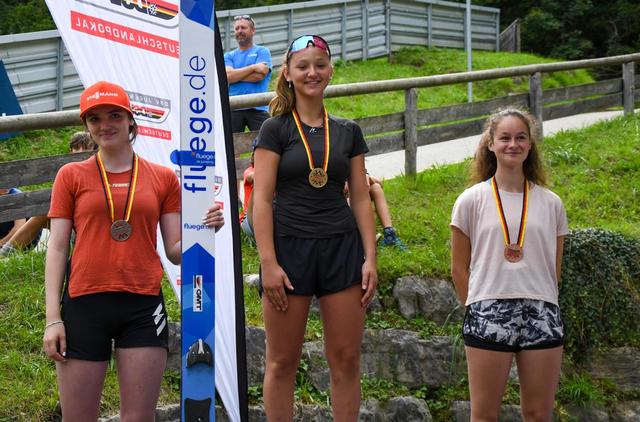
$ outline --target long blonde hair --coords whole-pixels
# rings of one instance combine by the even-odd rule
[[[289,56],[286,52],[283,59],[283,65],[278,76],[275,89],[276,95],[269,103],[269,110],[271,115],[275,116],[291,112],[295,107],[296,99],[294,89],[286,79],[284,73],[289,64]]]
[[[471,165],[470,174],[470,183],[474,184],[489,179],[495,175],[497,168],[497,160],[495,154],[488,148],[492,144],[497,125],[506,117],[515,117],[520,119],[525,125],[528,131],[531,147],[527,157],[523,163],[523,169],[525,178],[529,181],[541,186],[546,186],[546,171],[545,173],[542,163],[541,155],[538,148],[539,137],[538,126],[534,117],[528,112],[513,108],[508,108],[495,112],[486,120],[480,142]]]

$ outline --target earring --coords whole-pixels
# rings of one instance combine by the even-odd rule
[[[290,81],[288,81],[288,85],[289,89],[292,89],[293,87],[292,82]]]

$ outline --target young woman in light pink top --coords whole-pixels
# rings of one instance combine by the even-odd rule
[[[519,376],[522,414],[525,421],[551,421],[560,372],[564,335],[564,329],[558,305],[558,294],[564,237],[568,232],[566,215],[561,199],[545,187],[545,177],[538,148],[537,126],[530,114],[514,109],[508,109],[493,114],[487,121],[473,163],[471,179],[474,184],[459,196],[453,208],[451,226],[452,231],[451,254],[452,276],[459,299],[466,307],[463,331],[469,376],[471,403],[471,421],[497,421],[512,362],[515,355]]]

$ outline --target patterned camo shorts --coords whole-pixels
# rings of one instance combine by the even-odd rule
[[[467,307],[466,313],[463,324],[463,337],[467,346],[490,350],[506,352],[517,352],[523,350],[554,348],[562,345],[564,340],[564,329],[559,307],[546,301],[527,299],[500,299],[498,300],[486,300],[473,303]]]

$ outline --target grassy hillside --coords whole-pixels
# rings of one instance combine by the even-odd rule
[[[337,62],[332,84],[341,84],[365,80],[369,81],[426,76],[467,71],[466,53],[460,50],[446,49],[427,49],[419,47],[411,47],[402,50],[393,56],[391,67],[386,58],[373,59],[366,62]],[[340,98],[327,100],[327,107],[333,113],[352,118],[380,115],[404,110],[404,91]],[[556,61],[529,54],[500,53],[481,51],[473,51],[473,70],[481,70],[550,62]],[[467,83],[455,85],[419,89],[418,108],[428,108],[467,102]],[[478,101],[513,93],[527,92],[529,88],[528,77],[514,77],[473,83],[473,100]],[[586,70],[545,74],[543,78],[543,89],[593,82],[591,77]]]
[[[466,55],[464,51],[449,49],[428,49],[415,47],[404,49],[394,55],[391,65],[385,57],[362,62],[336,62],[332,84],[338,84],[423,76],[466,71]],[[42,130],[29,132],[7,141],[0,141],[0,161],[14,160],[66,153],[68,140],[73,132],[82,128],[78,127],[59,130]],[[350,118],[381,115],[404,110],[404,91],[377,94],[328,99],[326,103],[330,113]],[[552,60],[529,54],[503,53],[476,51],[474,55],[473,69],[478,70],[551,62]],[[418,108],[427,108],[467,102],[467,84],[419,89]],[[528,91],[528,79],[522,77],[501,79],[474,83],[474,100],[478,101],[514,93]],[[543,85],[544,89],[594,82],[587,70],[552,73],[544,76]],[[271,79],[271,89],[273,89],[276,75]]]
[[[562,197],[566,206],[571,228],[592,227],[605,228],[640,238],[640,204],[637,188],[640,183],[640,119],[636,117],[605,122],[579,131],[565,132],[545,140],[544,153],[550,168],[551,188]],[[54,366],[41,352],[42,324],[44,320],[43,254],[33,252],[0,261],[0,318],[0,344],[4,345],[0,357],[0,397],[0,419],[43,420],[53,412],[57,400]],[[381,250],[379,260],[381,295],[387,295],[394,279],[402,275],[415,274],[449,277],[449,221],[451,207],[456,197],[466,186],[466,162],[432,169],[419,173],[415,179],[399,178],[386,181],[385,188],[399,232],[411,250],[411,254],[403,254],[394,250]],[[370,328],[402,327],[418,331],[426,336],[436,333],[449,333],[457,331],[457,327],[439,327],[421,320],[406,321],[392,309],[369,316],[367,324]],[[245,298],[248,323],[262,326],[258,297],[254,290],[247,290]],[[115,374],[110,370],[103,405],[104,414],[113,413],[117,406],[117,391]],[[177,374],[167,374],[161,402],[176,402],[179,394]],[[256,272],[255,252],[246,241],[243,246],[246,272]],[[365,393],[379,397],[389,385],[365,384]],[[312,316],[307,335],[310,339],[321,335],[320,322]],[[173,317],[177,315],[175,300],[166,294]],[[299,394],[313,401],[313,395]],[[260,391],[254,391],[256,399],[260,396]],[[448,391],[448,395],[465,393]]]

